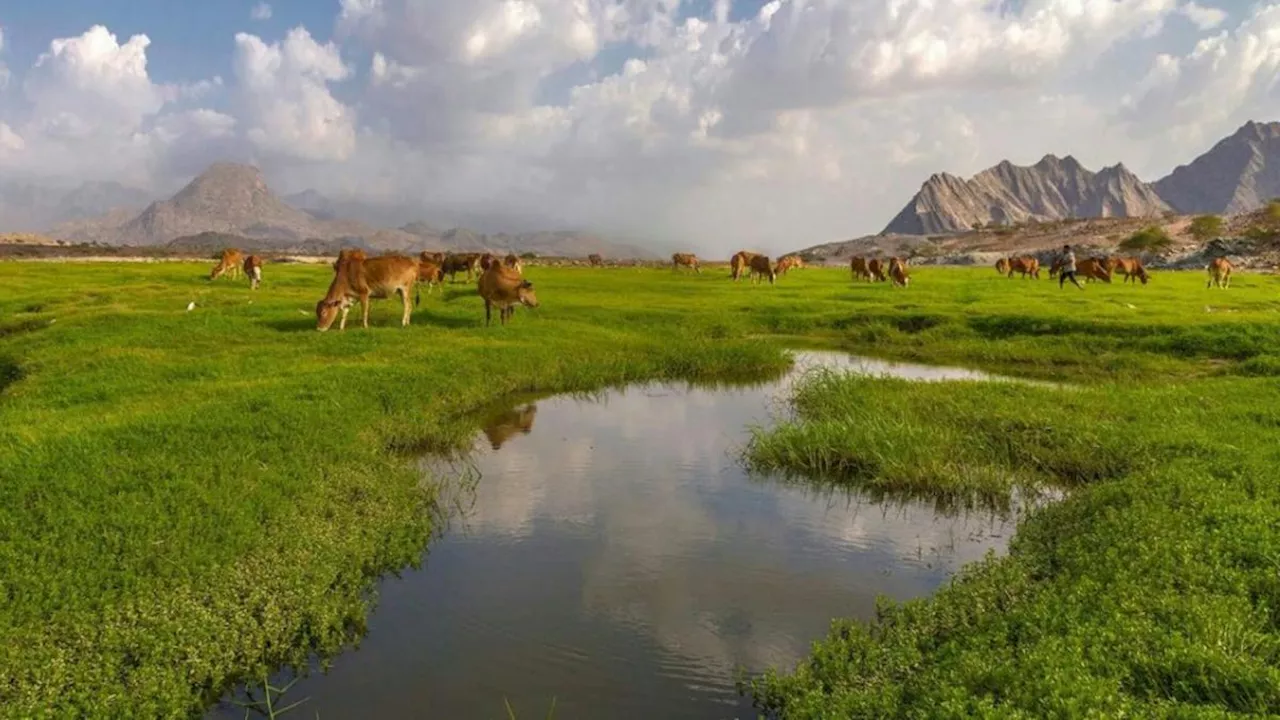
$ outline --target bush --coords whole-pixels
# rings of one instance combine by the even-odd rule
[[[1127,251],[1146,251],[1157,252],[1166,249],[1172,245],[1173,240],[1161,226],[1152,225],[1142,229],[1120,242],[1119,249]]]
[[[1224,225],[1221,217],[1214,215],[1205,215],[1194,218],[1190,226],[1190,231],[1195,238],[1202,242],[1221,236],[1223,231]]]
[[[1273,225],[1280,225],[1280,198],[1276,198],[1268,202],[1265,208],[1264,217],[1267,222]]]

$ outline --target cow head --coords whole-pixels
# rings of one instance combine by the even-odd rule
[[[332,300],[322,299],[316,304],[317,330],[321,332],[327,331],[331,326],[337,317],[339,312],[347,303],[343,300]]]
[[[531,308],[537,308],[539,304],[534,289],[533,284],[527,280],[523,280],[517,288],[518,300],[524,305]]]

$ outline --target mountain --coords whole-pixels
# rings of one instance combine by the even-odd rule
[[[1178,166],[1167,176],[1154,183],[1155,190],[1177,211],[1189,214],[1231,214],[1252,211],[1280,194],[1280,122],[1260,123],[1250,121],[1187,165]]]
[[[295,253],[326,252],[347,245],[364,247],[374,251],[416,252],[420,250],[495,251],[535,252],[540,255],[579,256],[597,252],[607,257],[651,258],[655,255],[635,246],[613,243],[590,234],[575,231],[504,233],[489,235],[459,226],[442,232],[419,220],[393,230],[347,219],[335,212],[355,202],[335,203],[313,189],[288,196],[297,206],[286,202],[274,194],[257,168],[249,165],[222,162],[213,164],[169,199],[153,202],[140,212],[135,208],[117,208],[96,217],[84,217],[60,223],[48,232],[55,238],[74,242],[144,246],[167,245],[177,250],[203,250],[233,238],[246,250]],[[88,207],[96,196],[86,190],[75,197],[75,207]]]
[[[115,182],[85,182],[73,187],[49,181],[10,179],[0,181],[0,222],[6,230],[27,230],[44,229],[56,224],[97,216],[121,207],[132,208],[135,213],[153,199],[150,193]]]
[[[1120,164],[1094,172],[1084,168],[1072,155],[1063,158],[1048,154],[1033,166],[1018,166],[1006,160],[966,180],[946,173],[932,175],[907,205],[886,227],[882,233],[920,235],[968,230],[976,224],[1002,223],[1009,224],[1031,220],[1053,220],[1078,217],[1138,217],[1158,215],[1171,209],[1153,189]]]

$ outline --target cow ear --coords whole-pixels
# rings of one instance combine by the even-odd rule
[[[531,288],[534,286],[533,285],[530,281],[526,280],[521,283],[521,287],[526,288]]]

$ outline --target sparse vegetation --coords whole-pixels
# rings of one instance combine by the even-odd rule
[[[1189,231],[1198,241],[1205,242],[1214,238],[1221,236],[1224,230],[1224,224],[1222,218],[1216,215],[1202,215],[1193,219],[1189,227]]]
[[[1151,225],[1140,230],[1127,237],[1119,243],[1119,249],[1126,252],[1148,252],[1157,253],[1165,250],[1173,246],[1173,241],[1163,227],[1156,225]]]

